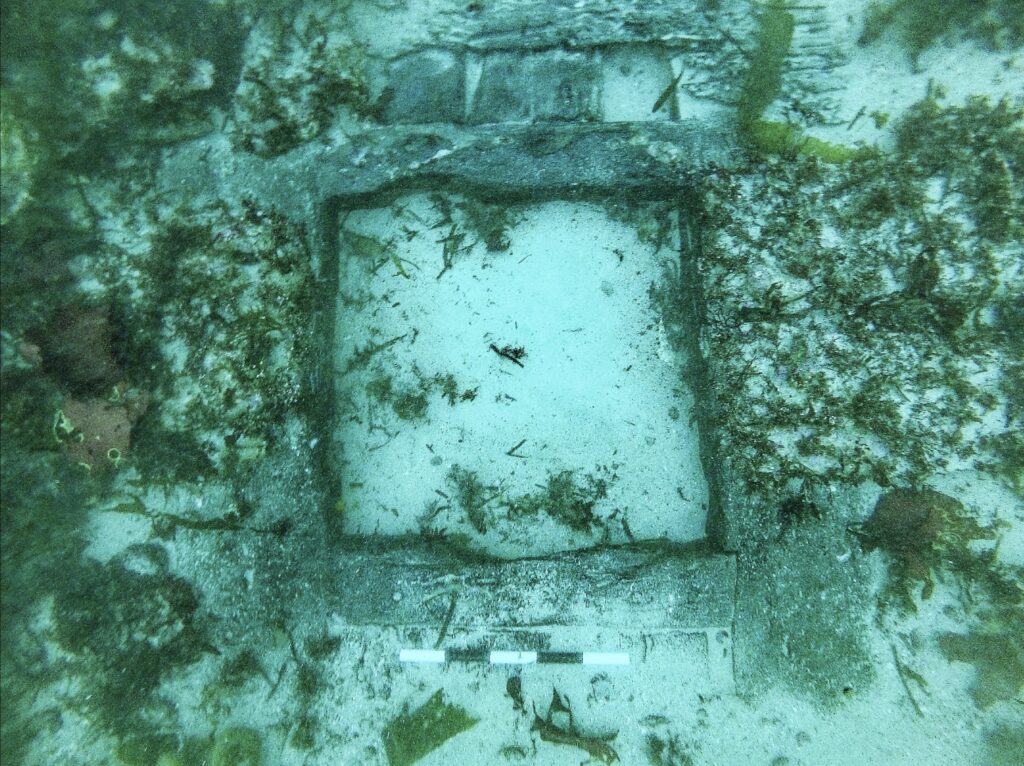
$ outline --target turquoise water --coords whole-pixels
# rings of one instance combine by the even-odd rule
[[[401,0],[290,3],[225,0],[101,3],[2,4],[0,274],[2,640],[0,753],[5,764],[451,764],[1015,764],[1024,748],[1024,328],[1023,9],[1017,0],[931,4],[907,0],[580,2]]]

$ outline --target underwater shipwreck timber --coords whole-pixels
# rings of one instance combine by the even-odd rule
[[[280,8],[195,2],[176,8],[5,8],[3,40],[3,757],[13,763],[579,763],[858,763],[1011,763],[1023,740],[1022,480],[1023,104],[1007,93],[1021,39],[998,2],[918,28],[919,3],[472,3],[360,2]],[[946,76],[959,55],[992,82]]]

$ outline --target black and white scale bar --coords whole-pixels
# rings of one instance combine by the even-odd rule
[[[456,649],[440,650],[418,649],[400,649],[399,654],[399,662],[414,664],[441,664],[450,662],[469,663],[480,663],[493,665],[570,664],[589,666],[625,666],[630,664],[629,654],[622,652],[566,652],[544,651],[497,651],[482,649]]]

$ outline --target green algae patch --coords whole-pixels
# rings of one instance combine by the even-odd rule
[[[975,667],[975,675],[970,688],[970,695],[976,706],[984,710],[1001,701],[1013,701],[1024,685],[1024,644],[1009,631],[991,632],[973,631],[967,634],[949,633],[938,636],[939,649],[948,660],[967,663]]]
[[[866,9],[863,29],[858,41],[860,45],[869,45],[892,29],[896,30],[912,60],[916,62],[922,53],[936,43],[955,40],[961,36],[977,41],[990,50],[1005,50],[1019,44],[1024,37],[1024,17],[1020,14],[1020,0],[973,0],[969,2],[936,3],[929,0],[872,0]]]
[[[791,46],[795,24],[794,15],[778,6],[769,6],[759,18],[758,48],[753,55],[743,86],[738,109],[740,125],[745,128],[756,122],[778,94],[781,88],[783,68]]]
[[[971,97],[962,105],[943,105],[933,93],[909,109],[894,131],[899,154],[912,159],[907,171],[922,180],[946,175],[962,199],[962,207],[973,222],[977,234],[998,243],[1019,239],[1024,233],[1024,196],[1021,192],[1021,169],[1024,165],[1024,103],[1003,99],[994,103],[983,97]]]
[[[1024,723],[1009,719],[998,721],[984,733],[986,761],[991,766],[1017,766],[1019,762],[1019,754],[1024,751]]]
[[[938,648],[948,661],[969,663],[975,670],[969,691],[972,700],[979,709],[985,710],[1001,702],[1019,701],[1024,684],[1024,591],[1020,584],[1024,579],[1024,568],[1004,566],[986,556],[978,556],[971,568],[960,573],[970,588],[969,603],[975,617],[965,632],[946,632],[937,636]]]
[[[743,125],[744,134],[750,145],[764,154],[797,155],[815,158],[826,163],[835,164],[847,162],[872,151],[868,149],[852,147],[829,142],[806,135],[795,125],[777,121],[755,120]]]
[[[479,719],[472,717],[464,709],[444,702],[443,692],[439,689],[422,706],[411,712],[406,710],[385,727],[383,738],[385,749],[390,766],[406,766],[415,763],[453,737],[477,724]]]
[[[262,756],[262,743],[259,733],[249,728],[238,727],[224,730],[216,735],[210,751],[209,763],[213,766],[259,766],[263,763]]]
[[[896,122],[894,151],[884,153],[864,148],[865,157],[833,166],[807,156],[770,156],[756,166],[764,181],[748,188],[722,172],[707,178],[701,256],[706,319],[707,357],[723,437],[717,453],[726,457],[748,492],[772,498],[766,507],[776,509],[789,484],[810,487],[872,480],[882,487],[920,487],[947,465],[963,461],[1014,489],[1024,486],[1024,439],[1018,436],[1024,408],[1024,368],[1019,351],[1022,281],[1012,243],[1024,220],[1020,194],[1024,147],[1016,105],[975,100],[949,108],[929,98]],[[957,189],[954,214],[930,212],[927,203],[935,188]],[[988,151],[1004,171],[996,178],[977,158]],[[978,386],[973,360],[982,360],[992,383]],[[860,445],[852,454],[843,433],[856,433]],[[751,407],[726,406],[743,396]],[[1012,193],[1013,206],[999,206]]]
[[[791,47],[795,25],[794,15],[780,6],[767,6],[759,19],[757,48],[750,60],[750,65],[743,84],[737,109],[737,116],[741,135],[751,148],[762,154],[797,155],[812,157],[827,163],[842,163],[858,157],[862,150],[835,144],[805,135],[799,127],[788,123],[760,119],[764,112],[781,92],[783,70]]]
[[[560,523],[576,531],[587,532],[601,523],[594,511],[595,504],[607,497],[608,481],[588,474],[582,481],[578,480],[574,472],[568,470],[550,474],[546,484],[541,491],[524,495],[507,501],[510,515],[514,517],[534,516],[543,511]]]

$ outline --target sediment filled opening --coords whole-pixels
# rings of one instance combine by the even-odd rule
[[[693,394],[685,381],[686,351],[665,324],[679,319],[665,316],[666,286],[679,282],[679,227],[677,211],[670,205],[551,201],[499,206],[454,193],[409,194],[379,206],[345,210],[339,220],[339,283],[334,355],[338,406],[334,445],[342,495],[336,507],[346,534],[443,536],[460,545],[507,558],[653,539],[688,542],[704,538],[709,491],[701,465]]]

